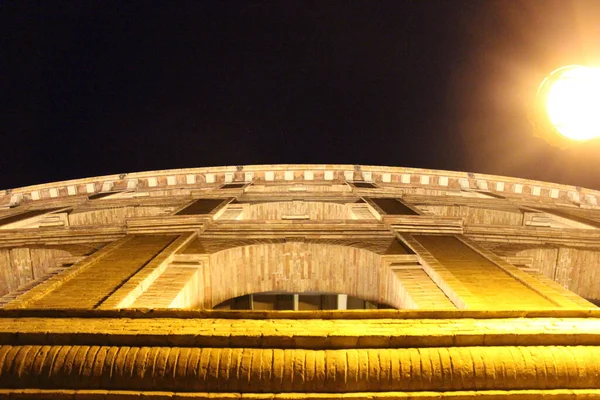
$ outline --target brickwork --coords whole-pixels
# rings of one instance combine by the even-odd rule
[[[384,269],[387,281],[389,282],[385,296],[391,304],[397,304],[403,309],[417,309],[418,307],[417,303],[413,300],[412,295],[408,288],[398,277],[390,264],[390,266]],[[388,264],[384,262],[384,266]]]
[[[191,234],[180,235],[142,267],[107,298],[98,308],[103,309],[122,308],[129,307],[150,288],[166,269],[173,260],[175,253],[188,244],[196,236]]]
[[[59,248],[34,248],[23,247],[4,250],[0,248],[0,297],[26,284],[47,274],[51,269],[59,267],[62,261],[73,255],[70,251]]]
[[[592,206],[597,205],[597,191],[564,185],[513,178],[463,172],[443,171],[399,167],[336,165],[292,165],[281,165],[232,166],[143,172],[90,178],[19,188],[5,193],[0,199],[0,204],[9,204],[15,196],[22,196],[25,201],[51,201],[50,190],[55,188],[61,200],[77,193],[86,193],[89,186],[93,192],[99,190],[105,182],[110,182],[113,190],[154,187],[163,191],[168,187],[168,176],[174,176],[177,183],[188,187],[209,186],[217,186],[225,181],[226,175],[230,175],[233,181],[245,181],[245,174],[251,174],[253,180],[261,183],[270,182],[289,183],[301,182],[322,183],[325,189],[330,189],[333,183],[339,185],[346,179],[346,172],[350,172],[353,179],[369,179],[378,185],[407,187],[416,192],[433,194],[463,188],[484,188],[498,194],[523,201],[529,199],[548,202],[570,202]],[[532,194],[532,186],[541,188],[539,195]],[[423,176],[430,177],[424,181]],[[176,187],[173,191],[183,189]]]
[[[466,299],[467,307],[488,309],[499,308],[509,309],[526,307],[531,308],[551,308],[557,306],[504,271],[500,267],[468,247],[457,238],[449,236],[430,236],[420,235],[414,237],[471,292],[473,297]]]
[[[328,393],[387,391],[519,390],[534,389],[597,389],[600,366],[596,361],[600,355],[600,347],[588,346],[522,347],[502,346],[438,348],[321,350],[287,349],[142,347],[86,346],[16,346],[0,345],[0,388],[28,388],[33,386],[43,388],[188,391],[207,392],[268,393],[295,392]]]
[[[418,255],[419,261],[423,269],[434,283],[438,286],[450,300],[458,309],[466,309],[467,305],[465,301],[473,297],[472,293],[463,285],[461,281],[456,278],[453,273],[442,264],[418,241],[410,234],[402,233],[397,236]]]
[[[179,285],[179,291],[169,305],[169,308],[195,308],[201,303],[199,283],[201,282],[200,275],[203,271],[199,268],[195,267],[186,266],[182,267],[177,279],[181,282]]]
[[[415,303],[415,308],[436,309],[457,309],[446,295],[420,266],[393,270],[395,275],[404,289],[410,294],[410,298]]]
[[[290,202],[262,203],[249,205],[244,211],[243,218],[253,220],[278,220],[283,218],[281,217],[305,216],[312,220],[341,220],[350,219],[349,208],[343,204],[316,202],[294,201]]]
[[[573,292],[560,285],[559,283],[540,273],[529,271],[527,272],[534,277],[538,281],[546,286],[551,290],[555,292],[560,294],[563,298],[582,307],[589,308],[594,307],[594,304],[584,299]]]
[[[189,308],[197,306],[201,300],[198,297],[198,286],[200,269],[198,265],[186,265],[170,264],[150,286],[136,299],[131,306],[138,308],[168,308],[172,307],[181,308]]]
[[[594,399],[600,396],[600,390],[594,389],[527,390],[518,390],[504,391],[500,390],[478,391],[430,392],[379,392],[347,393],[255,393],[250,395],[235,393],[222,393],[147,391],[93,390],[10,389],[0,389],[0,396],[6,396],[10,399],[22,400],[41,399],[98,400],[120,400],[139,399],[164,400],[168,399],[173,400],[195,399],[202,400],[230,400],[239,399],[243,397],[258,400],[302,400],[306,399],[319,400],[340,400],[344,399],[363,400],[413,400],[417,399],[430,400],[440,400],[444,399],[467,400],[477,398],[495,400],[500,399],[523,400],[563,400]]]
[[[410,252],[398,242],[389,231],[372,231],[366,236],[360,235],[360,237],[338,237],[326,238],[323,231],[318,238],[314,238],[307,237],[304,243],[312,243],[326,245],[333,245],[353,247],[370,251],[380,255],[388,255],[407,254]],[[230,237],[223,238],[216,236],[211,236],[211,230],[204,233],[201,237],[197,237],[192,240],[189,245],[177,253],[182,254],[196,255],[201,254],[213,254],[217,252],[233,248],[251,245],[275,243],[285,243],[285,237],[273,238],[252,238]],[[288,233],[293,236],[295,232]]]
[[[105,257],[131,239],[131,237],[126,237],[102,247],[102,249],[87,257],[70,268],[64,270],[57,274],[49,278],[42,283],[31,289],[6,305],[5,308],[25,308],[54,290],[60,287],[63,283],[72,278],[85,271],[97,262],[101,261]]]
[[[149,217],[153,216],[164,215],[173,209],[173,207],[160,207],[145,206],[141,207],[129,207],[107,208],[92,210],[83,210],[79,212],[69,214],[69,226],[92,225],[103,225],[124,224],[128,218],[141,217]]]
[[[518,252],[517,255],[532,257],[532,267],[558,283],[562,286],[570,290],[574,291],[587,298],[600,301],[600,293],[597,293],[600,280],[600,273],[597,267],[600,263],[600,252],[596,249],[586,249],[567,247],[539,247]]]
[[[517,226],[523,226],[523,214],[519,209],[507,210],[468,206],[466,205],[457,206],[453,205],[428,205],[420,207],[425,211],[438,215],[464,218],[466,224],[504,225]]]
[[[581,299],[574,301],[571,294],[566,294],[564,290],[560,289],[556,289],[556,285],[547,285],[542,281],[516,267],[498,256],[492,252],[485,249],[475,243],[475,242],[464,236],[460,236],[459,239],[473,250],[495,264],[512,277],[539,294],[549,301],[560,307],[571,308],[582,307],[595,307],[592,303],[584,301]]]
[[[51,290],[40,298],[33,301],[28,307],[37,308],[81,308],[88,309],[97,307],[114,291],[118,288],[164,248],[176,238],[172,236],[134,236],[97,261],[73,276],[68,276]]]
[[[6,226],[0,233],[0,286],[14,294],[0,312],[0,398],[94,399],[163,398],[346,399],[473,398],[553,399],[600,398],[600,310],[564,287],[574,288],[590,299],[600,298],[596,258],[600,243],[598,204],[600,192],[554,184],[458,172],[352,165],[274,165],[253,167],[239,166],[128,174],[35,186],[0,194],[0,218],[36,214],[43,210],[70,210],[53,219]],[[215,304],[246,294],[265,292],[289,302],[336,293],[394,307],[400,310],[357,310],[291,311],[210,311]],[[20,285],[45,266],[41,251],[52,255],[62,271],[31,288]]]
[[[600,315],[592,318],[576,317],[508,317],[486,318],[485,314],[472,314],[462,318],[460,313],[446,311],[441,317],[422,312],[395,319],[386,318],[372,319],[373,311],[354,311],[343,313],[328,314],[331,319],[322,319],[322,315],[309,312],[302,313],[302,319],[292,319],[300,312],[289,312],[281,319],[262,319],[263,312],[226,313],[229,318],[182,316],[171,313],[153,318],[130,315],[126,317],[58,317],[0,318],[0,343],[18,345],[62,345],[75,344],[127,346],[236,347],[303,349],[408,348],[469,346],[560,346],[577,345],[600,346]],[[350,319],[352,314],[358,316],[366,314],[366,318]]]
[[[388,283],[385,278],[391,275],[383,275],[381,257],[374,253],[357,248],[292,241],[288,243],[256,245],[238,247],[216,253],[210,256],[209,265],[202,274],[205,300],[204,307],[209,308],[228,299],[246,294],[273,291],[282,291],[294,293],[313,291],[332,293],[344,293],[371,301],[393,304],[393,299],[383,298]]]

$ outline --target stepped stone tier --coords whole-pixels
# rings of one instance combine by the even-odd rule
[[[199,168],[133,173],[66,181],[0,191],[0,399],[377,399],[600,399],[600,268],[600,192],[572,186],[482,174],[393,167],[350,165],[266,165]]]

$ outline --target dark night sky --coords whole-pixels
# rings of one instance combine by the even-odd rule
[[[600,1],[456,1],[276,1],[268,2],[88,1],[0,2],[0,189],[94,175],[172,168],[269,163],[337,163],[391,165],[469,171],[515,176],[600,188],[600,145],[596,141],[562,151],[533,136],[528,114],[538,85],[547,73],[564,64],[600,64]]]

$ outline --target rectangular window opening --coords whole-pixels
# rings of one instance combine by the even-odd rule
[[[194,215],[209,214],[219,206],[225,199],[219,198],[221,199],[200,199],[196,200],[192,203],[186,207],[175,214],[176,215]]]
[[[400,201],[394,198],[369,198],[372,202],[378,206],[385,214],[392,215],[420,215]]]
[[[220,188],[223,189],[236,189],[243,188],[248,183],[227,183],[229,184],[225,184]]]
[[[350,182],[351,184],[357,188],[376,188],[378,187],[374,184],[369,182]]]

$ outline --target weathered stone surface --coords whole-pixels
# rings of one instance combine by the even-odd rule
[[[510,345],[515,346],[544,345],[600,345],[600,318],[505,318],[483,319],[460,318],[400,319],[362,319],[358,320],[318,319],[300,320],[288,319],[154,318],[0,318],[0,344],[41,345],[66,345],[70,344],[138,346],[242,347],[269,348],[338,349],[357,348],[391,348]]]
[[[99,243],[109,243],[87,258],[74,258],[58,273],[33,288],[18,291],[0,312],[0,398],[96,399],[167,398],[341,399],[479,398],[600,398],[600,309],[564,288],[575,288],[592,300],[598,296],[596,252],[600,245],[600,216],[595,208],[600,192],[545,183],[474,174],[386,167],[325,165],[229,167],[141,173],[42,185],[14,190],[21,199],[15,209],[6,206],[6,196],[0,194],[0,218],[13,218],[16,214],[56,208],[73,210],[60,226],[54,221],[5,226],[0,238],[6,264],[0,275],[17,269],[20,275],[9,285],[12,291],[38,267],[28,248],[52,248],[62,252],[70,245],[97,249]],[[377,303],[415,310],[347,311],[348,301],[315,305],[340,311],[244,311],[216,312],[181,308],[206,308],[241,295],[284,291],[295,295],[279,308],[297,308],[301,295],[361,297],[365,309]],[[560,246],[556,252],[537,250],[536,246]],[[264,304],[250,296],[247,307]]]
[[[529,389],[597,389],[600,378],[600,347],[584,346],[559,346],[435,348],[330,350],[222,348],[67,346],[0,346],[0,388],[32,388],[189,391],[200,392],[269,393],[294,392],[329,393],[386,391],[524,390]]]
[[[537,400],[541,399],[560,400],[597,399],[600,395],[600,389],[550,390],[517,390],[507,391],[499,390],[477,391],[433,392],[374,392],[352,393],[246,393],[203,393],[181,392],[138,391],[87,390],[19,389],[0,389],[0,397],[18,400],[46,399],[53,400],[63,399],[76,400],[123,400],[138,399],[161,400],[182,400],[186,399],[205,400],[229,400],[242,399],[265,400],[370,400],[440,400],[444,399],[463,400],[471,400],[475,398],[489,400],[509,399],[514,400]]]
[[[525,318],[600,318],[600,307],[593,308],[524,310],[438,310],[426,309],[422,310],[408,309],[333,310],[296,311],[288,310],[215,310],[193,309],[137,309],[133,308],[117,309],[96,309],[90,310],[73,308],[67,309],[32,309],[22,308],[0,309],[0,318],[104,318],[204,318],[261,320],[266,319],[329,320],[400,319],[404,320],[417,319],[470,319]]]
[[[109,246],[97,253],[90,263],[86,259],[74,269],[64,271],[60,276],[37,287],[20,298],[10,303],[7,307],[54,308],[75,308],[92,309],[97,307],[111,294],[166,247],[178,237],[176,236],[143,236],[129,236]]]
[[[10,204],[10,197],[19,196],[22,200],[16,208],[0,211],[0,217],[9,218],[15,214],[67,206],[73,209],[69,216],[70,227],[31,230],[15,229],[0,236],[0,247],[11,248],[33,244],[110,241],[129,233],[147,233],[195,231],[220,224],[216,232],[224,233],[231,225],[236,228],[229,232],[240,239],[240,233],[255,234],[242,228],[239,220],[254,221],[260,226],[259,231],[288,214],[309,216],[313,232],[337,230],[346,239],[356,238],[356,231],[343,230],[354,222],[361,226],[378,225],[379,229],[398,216],[398,211],[376,211],[370,198],[388,201],[402,197],[405,208],[422,213],[407,221],[409,233],[445,233],[443,219],[454,218],[467,235],[481,241],[503,242],[507,244],[524,243],[551,243],[565,247],[584,246],[591,248],[600,246],[600,234],[596,204],[600,194],[590,190],[547,183],[469,173],[390,167],[366,166],[330,165],[265,165],[259,166],[201,168],[172,171],[155,171],[76,180],[15,189],[0,196],[0,204]],[[589,262],[580,262],[568,250],[557,265],[543,271],[550,277],[592,299],[599,298],[592,283],[595,274]],[[223,209],[206,209],[202,220],[181,220],[177,214],[183,206],[197,200],[215,203],[230,196],[237,197],[236,220],[220,221],[217,214]],[[347,213],[359,199],[368,199],[363,205],[371,208],[381,221],[374,218],[350,220],[356,216]],[[278,228],[281,234],[300,234],[296,221],[286,221]],[[234,182],[240,186],[236,189],[220,188],[224,182]],[[89,194],[108,187],[117,192],[100,193],[88,198]],[[366,180],[360,185],[345,182],[349,180]],[[452,299],[455,305],[461,305],[460,299]],[[469,302],[478,304],[476,295]],[[313,222],[327,222],[326,227]],[[569,204],[582,207],[564,207]]]

